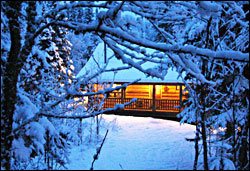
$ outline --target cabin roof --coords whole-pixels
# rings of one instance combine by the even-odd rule
[[[134,68],[124,70],[120,70],[116,72],[105,72],[98,76],[95,81],[101,81],[110,82],[114,80],[114,82],[130,82],[135,80],[139,78],[142,79],[138,82],[161,83],[183,83],[181,78],[180,77],[178,78],[179,74],[176,70],[168,69],[167,74],[164,78],[164,80],[162,80],[158,78],[152,78],[151,76],[147,77],[146,74],[145,74],[138,70]],[[100,71],[100,68],[104,67],[106,65],[104,61],[104,43],[102,42],[103,43],[99,43],[90,59],[88,61],[85,65],[79,72],[76,77],[77,79],[81,79],[81,77],[89,76],[94,74]],[[123,64],[122,61],[117,59],[114,55],[113,51],[107,46],[107,58],[113,56],[109,61],[107,66],[106,69],[118,68],[121,67],[128,66],[127,64]],[[150,63],[152,62],[147,62],[141,65],[144,69],[156,67],[154,66],[159,65],[161,64]],[[154,49],[146,48],[146,51],[151,53],[155,51]]]

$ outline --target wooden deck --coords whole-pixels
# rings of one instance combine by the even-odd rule
[[[115,110],[117,111],[113,111],[105,112],[105,114],[112,114],[125,116],[129,116],[144,117],[150,117],[154,118],[165,119],[177,121],[180,121],[180,118],[177,118],[176,115],[180,112],[167,112],[159,111],[155,112],[149,111],[145,111],[137,110],[139,111],[131,110]]]
[[[137,99],[137,101],[126,106],[123,110],[119,109],[119,110],[107,112],[106,114],[115,114],[119,115],[136,116],[150,117],[161,118],[166,119],[179,120],[176,116],[182,109],[176,107],[181,105],[179,100],[155,99],[155,100],[151,99]],[[106,103],[104,105],[104,109],[108,108],[112,108],[114,107],[116,103],[121,104],[129,102],[133,99],[130,98],[109,98],[105,99]]]

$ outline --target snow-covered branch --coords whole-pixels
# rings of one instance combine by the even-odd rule
[[[108,94],[116,90],[124,89],[138,80],[113,88],[115,77],[111,83],[99,79],[104,72],[114,72],[114,75],[121,70],[132,69],[134,68],[148,76],[164,79],[169,68],[175,68],[189,90],[188,98],[182,98],[188,102],[180,103],[190,105],[183,110],[181,116],[189,122],[203,121],[196,124],[202,124],[202,138],[204,146],[203,150],[207,152],[206,143],[207,139],[206,135],[208,127],[222,125],[228,127],[229,138],[234,139],[233,145],[234,164],[244,163],[244,167],[239,165],[238,168],[244,168],[248,163],[235,154],[248,149],[239,141],[245,141],[249,131],[248,124],[249,103],[248,99],[249,85],[248,73],[249,69],[249,6],[249,2],[215,2],[205,1],[195,2],[163,1],[141,2],[137,1],[125,2],[74,2],[52,1],[34,2],[2,1],[1,49],[3,53],[1,57],[1,70],[1,80],[2,104],[3,109],[1,121],[4,125],[2,133],[8,140],[3,142],[3,161],[4,169],[10,170],[13,163],[18,163],[16,151],[12,151],[13,142],[22,141],[22,146],[26,148],[27,152],[26,160],[30,159],[35,148],[37,155],[45,151],[44,137],[48,136],[46,142],[55,135],[54,123],[46,118],[82,119],[96,116],[101,113],[116,110],[134,102],[136,100],[123,104],[116,104],[114,108],[103,109],[103,105]],[[96,58],[92,58],[93,51],[100,41],[104,41],[105,45],[103,50],[106,64],[102,64]],[[90,57],[95,66],[78,77],[74,77],[80,69],[84,66]],[[115,58],[122,62],[123,66],[110,65]],[[71,50],[72,45],[75,49],[80,49],[76,56]],[[69,39],[76,35],[80,36],[73,43]],[[74,70],[74,61],[78,62],[78,69]],[[107,58],[108,50],[113,51],[111,57]],[[39,135],[34,139],[35,130],[39,130]],[[230,124],[233,124],[233,129],[230,133]],[[148,68],[144,66],[148,64],[154,64]],[[180,75],[186,73],[185,79]],[[216,124],[215,118],[219,118]],[[240,137],[237,141],[234,137]],[[237,163],[238,159],[243,160]],[[76,112],[81,112],[80,116]]]
[[[73,116],[59,115],[49,114],[45,113],[41,113],[38,115],[43,116],[55,118],[62,119],[83,119],[98,116],[96,115],[102,114],[106,112],[114,111],[118,109],[123,109],[125,106],[135,102],[138,99],[132,99],[131,101],[123,104],[115,104],[115,107],[113,108],[109,108],[99,111],[94,112],[89,115],[77,115]]]
[[[173,51],[171,52],[182,53],[189,53],[208,57],[211,59],[221,59],[232,60],[249,61],[249,53],[243,53],[239,51],[230,51],[226,50],[222,51],[214,51],[209,49],[201,48],[196,47],[192,45],[189,45],[183,46],[175,44],[176,45],[168,45],[164,43],[158,43],[147,40],[142,38],[134,37],[128,34],[120,29],[116,29],[108,27],[109,26],[102,25],[99,30],[112,35],[120,38],[132,43],[149,48],[155,49],[164,52]]]
[[[54,15],[59,13],[64,10],[68,10],[78,8],[84,7],[88,7],[95,8],[93,7],[100,8],[108,8],[106,3],[98,4],[97,4],[94,2],[87,1],[83,1],[81,2],[67,3],[63,5],[58,5],[58,7],[53,9],[49,11],[37,21],[40,22],[44,20],[49,17],[54,17]]]
[[[158,43],[145,39],[137,37],[135,37],[122,30],[118,28],[112,28],[105,25],[101,25],[99,29],[97,30],[98,26],[98,23],[86,24],[84,24],[80,23],[76,25],[69,22],[53,22],[55,23],[50,23],[46,26],[45,26],[39,30],[41,30],[49,26],[50,25],[58,25],[71,29],[81,32],[94,31],[98,31],[103,33],[107,33],[112,35],[118,38],[141,46],[158,50],[164,52],[186,53],[208,57],[210,59],[223,59],[228,60],[245,61],[249,62],[249,53],[243,53],[239,51],[226,50],[220,51],[214,51],[210,49],[202,48],[197,47],[193,45],[186,45],[182,46],[177,44],[171,45],[170,45],[163,43]],[[40,31],[36,34],[37,35]]]
[[[90,92],[84,93],[73,91],[74,92],[68,91],[71,93],[67,95],[66,94],[65,99],[76,97],[80,97],[93,96],[101,94],[106,94],[110,92],[112,92],[116,90],[121,90],[119,89],[125,88],[129,85],[133,84],[139,81],[140,81],[140,79],[136,79],[138,80],[135,80],[129,83],[126,83],[120,86],[118,86],[114,88],[107,88],[103,90],[100,90],[96,92]]]

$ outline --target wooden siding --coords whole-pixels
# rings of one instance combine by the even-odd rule
[[[128,98],[140,98],[144,99],[151,98],[151,92],[150,90],[152,86],[148,85],[130,85],[126,88],[125,93],[125,97]]]

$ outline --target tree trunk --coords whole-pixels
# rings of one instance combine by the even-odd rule
[[[199,144],[198,146],[199,138],[199,130],[198,123],[196,123],[196,130],[195,145],[195,158],[193,170],[197,170],[197,167],[199,155]]]
[[[16,95],[17,89],[18,69],[17,64],[18,66],[18,59],[20,51],[21,46],[20,25],[18,19],[18,15],[20,11],[21,7],[21,3],[18,1],[6,1],[7,7],[6,15],[9,20],[9,27],[11,42],[11,46],[8,58],[7,60],[5,74],[3,80],[3,106],[1,120],[1,165],[7,170],[11,170],[11,147],[13,138],[11,135],[12,132],[13,116],[15,110],[15,106],[17,99]]]
[[[202,120],[201,124],[202,130],[202,134],[203,148],[204,164],[204,168],[205,170],[209,170],[208,164],[208,160],[207,156],[208,152],[207,154],[208,151],[207,146],[207,142],[206,138],[207,138],[206,132],[206,128],[204,116],[205,115],[203,112],[202,116]]]
[[[203,107],[203,111],[199,114],[201,114],[201,131],[203,144],[203,148],[204,164],[204,169],[207,170],[209,169],[208,164],[208,157],[207,159],[208,153],[207,142],[206,125],[206,103],[205,99],[206,97],[206,93],[207,89],[205,84],[202,84],[201,87],[201,106]],[[203,74],[205,75],[206,71],[206,62],[207,61],[203,60],[203,64],[202,69]]]
[[[207,86],[206,84],[202,84],[201,87],[201,103],[203,107],[203,112],[201,114],[201,131],[203,144],[203,148],[204,164],[204,168],[205,170],[209,170],[208,163],[208,157],[207,159],[208,153],[207,142],[206,125],[206,102],[205,100],[206,96]],[[210,17],[207,24],[207,29],[206,42],[205,47],[208,48],[209,48],[209,43],[210,39],[209,34],[210,36],[210,27],[212,19],[212,17]],[[202,73],[208,80],[208,71],[207,62],[204,58],[203,60],[202,67]]]

